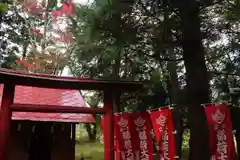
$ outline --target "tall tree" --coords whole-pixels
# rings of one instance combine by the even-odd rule
[[[201,21],[200,18],[200,8],[199,3],[195,0],[188,0],[184,5],[179,6],[179,12],[181,20],[182,36],[182,42],[183,54],[184,62],[186,70],[187,94],[188,101],[189,115],[189,125],[191,134],[190,141],[190,153],[189,160],[197,160],[210,159],[209,143],[208,138],[208,130],[203,104],[210,102],[210,98],[209,78],[207,68],[205,62],[205,56],[204,49],[202,44],[202,40],[200,28]],[[191,22],[191,25],[188,24]]]

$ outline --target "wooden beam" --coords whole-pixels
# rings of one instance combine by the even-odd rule
[[[109,91],[105,91],[104,94],[104,106],[106,113],[105,111],[104,120],[104,160],[114,160],[114,125],[113,121],[114,121],[113,109],[114,95]]]
[[[7,158],[8,149],[8,145],[10,134],[10,129],[11,119],[12,113],[9,107],[9,106],[13,103],[15,86],[10,84],[4,84],[2,99],[0,114],[0,160],[6,160]]]
[[[101,80],[76,77],[65,77],[48,75],[34,74],[29,74],[6,69],[0,69],[0,83],[11,83],[17,85],[48,88],[65,89],[69,89],[90,90],[104,90],[109,89],[109,90],[113,89],[117,91],[117,90],[125,92],[131,92],[135,91],[140,90],[142,86],[140,82],[126,81]]]
[[[99,114],[103,114],[105,113],[105,109],[103,108],[92,108],[84,107],[68,106],[46,105],[28,104],[15,104],[15,103],[8,106],[10,107],[12,111],[29,112],[36,112],[53,113],[80,113],[91,114],[95,113]]]

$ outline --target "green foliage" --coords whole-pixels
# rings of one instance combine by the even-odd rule
[[[201,37],[197,38],[202,39],[211,88],[210,89],[212,93],[211,102],[227,101],[231,101],[238,106],[240,93],[231,94],[230,89],[239,87],[240,68],[239,65],[240,61],[239,16],[239,1],[212,1],[200,0],[176,1],[154,0],[142,1],[97,0],[89,5],[79,5],[75,6],[76,16],[71,17],[71,24],[68,25],[72,30],[75,43],[70,47],[71,57],[69,64],[72,73],[76,76],[84,76],[92,78],[102,78],[110,80],[117,80],[142,81],[144,86],[142,90],[137,93],[126,94],[122,94],[121,99],[121,106],[125,107],[125,111],[144,111],[148,109],[152,109],[167,105],[170,103],[176,103],[180,105],[186,119],[189,110],[185,107],[191,100],[186,93],[187,83],[193,84],[197,86],[196,82],[189,82],[185,68],[187,59],[183,59],[184,50],[182,46],[185,41],[180,22],[182,22],[180,12],[183,8],[188,9],[200,7],[201,29]],[[8,26],[4,32],[1,29],[0,34],[1,40],[6,41],[7,46],[1,47],[1,66],[7,68],[16,68],[15,60],[17,60],[19,54],[24,57],[31,42],[31,37],[28,31],[29,25],[26,20],[43,27],[43,21],[29,17],[25,20],[16,7],[10,7],[12,12],[8,12],[3,15],[1,23]],[[91,98],[86,98],[92,108],[102,104],[102,94],[95,92]],[[99,115],[95,115],[97,122],[97,130],[100,131],[100,122],[101,118]],[[192,26],[194,22],[188,21],[186,26]],[[12,47],[12,44],[18,44],[19,48]],[[41,36],[36,40],[39,44]],[[198,35],[190,35],[193,37]]]
[[[150,34],[153,32],[149,27],[154,27],[151,23],[151,17],[144,22],[136,21],[134,16],[139,16],[137,12],[138,7],[134,2],[114,1],[107,3],[104,1],[98,1],[90,6],[82,6],[77,9],[77,15],[76,19],[73,19],[75,26],[73,30],[76,41],[76,49],[72,61],[72,66],[71,64],[72,71],[78,75],[94,77],[99,77],[107,79],[116,79],[135,80],[139,80],[146,81],[146,88],[152,88],[144,90],[142,94],[138,100],[126,97],[135,97],[132,95],[124,95],[122,96],[129,100],[121,102],[130,109],[126,110],[136,110],[138,105],[146,105],[143,109],[149,105],[156,106],[165,104],[166,94],[166,79],[167,74],[158,72],[161,76],[156,79],[154,74],[158,65],[159,58],[146,53],[150,52],[157,53],[152,51],[150,42],[144,43],[145,39],[151,41],[155,41]],[[76,58],[79,65],[76,69]]]
[[[5,58],[4,59],[2,63],[1,64],[2,69],[3,68],[12,69],[18,68],[20,67],[16,64],[16,60],[20,59],[15,55],[15,54],[11,52],[12,53],[8,53],[10,54]]]
[[[5,14],[8,10],[8,4],[4,3],[0,3],[0,15]]]

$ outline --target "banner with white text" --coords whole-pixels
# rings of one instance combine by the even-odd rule
[[[162,109],[158,111],[152,111],[150,114],[150,115],[152,122],[153,127],[157,142],[158,142],[160,158],[162,160],[175,160],[176,152],[175,144],[174,127],[172,116],[172,110],[167,108],[168,109]]]
[[[227,105],[223,104],[219,104],[221,105],[207,106],[205,107],[205,111],[208,123],[210,134],[209,132],[210,150],[211,156],[211,160],[235,160],[236,157],[234,144],[232,132],[232,126],[230,118],[230,114]]]
[[[150,117],[148,112],[135,112],[137,113],[132,113],[130,117],[130,126],[131,136],[134,137],[132,142],[133,144],[133,150],[135,154],[135,160],[154,160],[154,149],[153,138],[151,134],[151,126]]]
[[[115,115],[114,120],[114,127],[116,138],[116,139],[118,142],[119,147],[121,155],[121,160],[134,160],[133,146],[132,141],[132,137],[131,137],[129,121],[130,119],[129,114],[121,114],[119,115]]]

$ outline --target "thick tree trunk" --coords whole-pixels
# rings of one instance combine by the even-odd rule
[[[191,132],[190,143],[190,160],[210,160],[208,130],[204,108],[199,104],[208,103],[209,101],[209,83],[207,70],[205,62],[204,51],[202,43],[200,27],[199,7],[194,0],[189,0],[190,2],[180,9],[180,14],[183,39],[182,45],[183,49],[183,55],[186,71],[187,90],[189,111],[189,123]]]
[[[168,89],[170,93],[170,99],[171,103],[175,104],[179,104],[180,101],[178,100],[182,97],[179,97],[180,91],[180,86],[178,81],[177,70],[177,63],[173,61],[174,62],[168,62],[167,66],[170,75],[169,76],[170,83]],[[175,136],[176,142],[176,153],[179,158],[180,159],[181,159],[181,155],[182,141],[184,129],[183,128],[183,123],[182,119],[181,108],[183,106],[178,105],[174,108],[173,113],[174,128],[177,131]],[[174,56],[170,57],[173,59],[177,57],[173,54],[172,55]]]
[[[180,87],[178,79],[177,70],[177,62],[175,61],[171,61],[167,62],[167,68],[169,75],[169,79],[168,90],[170,97],[170,103],[177,104],[179,104],[180,101],[179,101],[181,97],[179,97],[180,91]],[[181,158],[182,139],[183,133],[183,127],[181,111],[180,105],[177,105],[172,112],[173,112],[173,116],[174,126],[176,132],[175,136],[176,146],[176,156],[178,156],[180,160]],[[172,35],[169,23],[169,17],[170,11],[168,5],[165,4],[164,13],[164,40],[167,42],[169,42],[171,38],[172,40]],[[176,55],[171,47],[170,49],[164,50],[169,53],[168,54],[171,59],[176,59]]]

